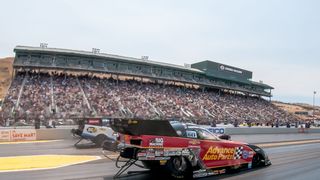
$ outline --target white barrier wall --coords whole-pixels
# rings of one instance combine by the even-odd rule
[[[302,130],[298,128],[221,128],[217,127],[219,128],[213,128],[213,131],[217,131],[214,133],[220,133],[223,131],[227,134],[233,135],[260,134],[282,134],[303,133],[320,133],[320,128],[312,129],[306,129]],[[72,139],[71,132],[70,134],[71,129],[40,129],[38,130],[37,131],[37,140],[44,140],[63,139]]]
[[[225,131],[226,134],[235,135],[255,134],[284,134],[301,133],[320,133],[320,128],[312,128],[308,129],[302,128],[304,129],[298,128],[257,128],[252,127],[248,128],[226,128]]]
[[[17,141],[38,140],[48,140],[67,139],[71,139],[73,138],[71,134],[71,128],[69,129],[36,129],[38,130],[30,129],[0,129],[0,142],[7,141]],[[225,131],[226,134],[232,135],[236,135],[269,134],[286,134],[309,133],[320,133],[320,128],[303,129],[297,128],[256,128],[252,127],[250,128],[213,128],[213,131]]]
[[[38,129],[36,130],[37,134],[37,140],[49,140],[66,139],[72,139],[71,129]]]

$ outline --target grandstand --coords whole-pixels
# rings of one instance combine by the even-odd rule
[[[41,47],[18,46],[13,50],[16,54],[13,65],[14,78],[6,96],[4,100],[1,114],[2,122],[24,120],[28,122],[37,119],[45,121],[49,119],[61,119],[91,117],[135,117],[147,119],[159,119],[165,118],[185,120],[199,123],[222,122],[249,122],[264,123],[296,121],[296,117],[283,111],[260,97],[271,97],[272,87],[266,84],[252,81],[252,72],[246,70],[207,60],[192,64],[188,66],[181,66],[149,60],[145,58],[141,59],[101,53],[95,51],[91,52]]]

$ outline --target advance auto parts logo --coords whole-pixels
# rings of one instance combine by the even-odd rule
[[[235,150],[237,149],[233,148],[225,148],[213,147],[211,146],[203,158],[203,160],[230,160],[234,159]]]

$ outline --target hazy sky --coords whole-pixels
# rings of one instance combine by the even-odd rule
[[[104,0],[51,0],[30,0],[26,1],[16,0],[0,0],[0,57],[13,56],[13,48],[17,45],[39,46],[40,42],[46,42],[51,47],[85,50],[90,51],[92,47],[100,48],[102,52],[127,56],[138,57],[148,55],[149,59],[176,64],[192,63],[203,60],[211,60],[235,66],[253,71],[253,80],[260,80],[275,87],[273,99],[288,102],[301,102],[312,103],[313,90],[319,91],[316,97],[316,104],[320,105],[320,1],[314,0],[204,0],[187,1],[163,0],[159,1],[151,0],[129,0],[125,1],[121,0],[108,1]]]

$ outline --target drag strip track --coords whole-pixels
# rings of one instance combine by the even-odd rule
[[[268,154],[273,164],[269,167],[243,171],[239,173],[216,176],[201,179],[261,179],[309,179],[319,179],[320,175],[320,143],[316,143],[312,144],[297,145],[267,148],[264,148]],[[8,173],[0,173],[0,179],[10,180],[23,179],[47,179],[45,180],[54,179],[91,179],[95,180],[112,179],[117,170],[114,163],[107,159],[103,159],[95,161],[51,170],[43,170]],[[46,153],[51,153],[56,152],[59,154],[65,152],[79,154],[93,154],[98,155],[99,149],[94,148],[92,149],[85,149],[78,150],[73,148],[72,145],[64,144],[69,142],[56,142],[64,148],[53,147],[50,150],[50,143],[38,145],[35,149],[39,149],[41,147],[48,149]],[[3,152],[11,150],[11,154],[15,155],[33,152],[32,149],[33,146],[22,144],[24,145],[14,145],[0,146],[0,155],[2,156],[9,152]],[[125,175],[121,179],[157,179],[160,177],[153,174],[147,173],[143,174]],[[132,168],[129,170],[143,170],[139,168]],[[12,147],[19,148],[13,153]],[[22,149],[26,147],[25,151]]]
[[[320,142],[315,144],[311,144],[291,146],[268,148],[265,149],[269,156],[273,164],[269,167],[251,170],[246,171],[239,173],[231,175],[224,175],[217,178],[219,179],[266,179],[295,179],[299,180],[304,179],[308,180],[313,179],[319,179],[320,173],[319,169],[320,167]]]

